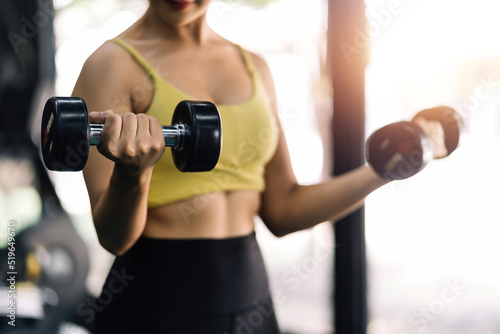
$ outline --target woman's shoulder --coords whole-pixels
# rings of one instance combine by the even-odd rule
[[[106,41],[100,46],[88,57],[83,66],[74,88],[74,94],[84,98],[93,110],[103,110],[111,108],[115,110],[116,101],[130,101],[133,87],[142,74],[137,66],[134,66],[134,61],[126,51],[118,45],[112,41]]]
[[[267,62],[263,56],[259,54],[244,48],[242,49],[249,54],[256,70],[257,70],[261,77],[266,89],[271,96],[275,96],[275,86],[273,77],[270,69]]]
[[[120,88],[122,93],[127,92],[134,83],[136,76],[143,74],[136,67],[132,58],[121,46],[110,40],[107,40],[92,53],[83,64],[78,81],[79,84],[90,87],[111,87]]]
[[[111,70],[121,68],[132,60],[125,50],[112,40],[107,40],[92,53],[87,59],[84,66],[86,68],[92,70],[102,71],[104,68],[107,71]]]

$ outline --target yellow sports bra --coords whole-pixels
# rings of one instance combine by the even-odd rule
[[[148,207],[155,207],[198,195],[224,190],[253,190],[261,192],[265,189],[264,174],[265,166],[272,157],[276,149],[278,140],[278,125],[262,80],[253,63],[250,53],[242,48],[240,49],[252,79],[253,87],[252,96],[244,102],[232,105],[218,105],[222,124],[222,149],[218,164],[211,172],[183,173],[177,170],[168,149],[154,167],[148,197]],[[182,100],[198,100],[181,91],[167,81],[130,45],[117,37],[113,41],[128,51],[135,60],[142,66],[152,79],[155,89],[152,101],[146,113],[157,118],[162,125],[170,125],[175,106]]]

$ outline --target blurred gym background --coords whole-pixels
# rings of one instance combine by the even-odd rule
[[[334,170],[332,122],[344,111],[333,106],[346,97],[332,79],[346,74],[331,70],[341,62],[347,66],[366,66],[363,79],[355,84],[363,94],[365,120],[360,135],[364,137],[385,124],[411,118],[418,110],[442,104],[454,107],[466,120],[466,135],[461,147],[446,159],[431,162],[425,170],[408,180],[391,183],[367,197],[360,237],[366,241],[366,266],[363,257],[348,259],[363,269],[358,274],[365,277],[366,292],[355,285],[335,285],[335,278],[341,270],[334,265],[346,241],[336,238],[331,222],[277,240],[258,222],[257,233],[267,264],[280,325],[284,333],[304,334],[351,333],[388,334],[500,334],[500,243],[496,242],[500,233],[500,180],[497,153],[500,147],[500,43],[496,43],[500,3],[496,0],[365,0],[256,0],[213,1],[209,13],[209,23],[221,35],[265,57],[276,80],[280,118],[286,133],[296,174],[302,183],[316,183]],[[69,96],[84,61],[97,47],[132,24],[146,10],[147,0],[10,0],[0,3],[0,327],[1,333],[90,333],[90,299],[99,293],[113,257],[98,245],[90,215],[88,199],[81,173],[47,173],[39,159],[40,113],[46,99],[52,95]],[[8,226],[15,224],[16,288],[16,328],[9,324]],[[362,20],[343,21],[337,18],[354,10]],[[359,297],[365,309],[343,295],[344,289]],[[340,323],[361,323],[340,327]],[[337,65],[330,58],[335,53]]]

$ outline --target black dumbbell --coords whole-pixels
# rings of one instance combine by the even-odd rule
[[[82,170],[88,159],[90,145],[100,145],[103,124],[90,124],[87,107],[83,99],[76,97],[52,97],[45,104],[42,119],[42,154],[45,165],[48,169],[56,171],[78,171]],[[222,133],[220,115],[215,105],[209,102],[193,101],[181,101],[174,110],[171,126],[162,126],[162,130],[165,140],[165,146],[172,148],[172,157],[177,168],[183,172],[197,172],[213,170],[218,161],[221,150]]]
[[[461,135],[463,131],[463,121],[459,114],[453,109],[445,106],[432,108],[423,110],[416,114],[411,122],[405,121],[393,123],[383,127],[372,134],[368,139],[366,143],[366,159],[376,172],[384,178],[390,180],[399,180],[407,178],[417,173],[423,169],[431,159],[435,157],[432,147],[431,139],[417,123],[416,121],[419,117],[429,121],[436,121],[440,123],[442,127],[444,135],[444,142],[447,152],[446,156],[450,155],[459,145]]]

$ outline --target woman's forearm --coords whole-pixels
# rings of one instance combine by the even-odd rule
[[[93,218],[99,240],[102,246],[115,255],[121,255],[133,245],[143,232],[146,223],[147,215],[147,199],[151,172],[146,172],[139,175],[127,175],[119,166],[115,166],[110,181],[109,186],[102,194],[99,198],[93,209]]]
[[[275,207],[271,210],[272,214],[266,216],[269,218],[264,220],[272,232],[278,235],[283,235],[312,227],[324,221],[333,220],[340,218],[350,213],[361,206],[366,196],[378,188],[389,182],[381,178],[370,166],[366,165],[339,176],[318,184],[305,186],[298,185],[292,188],[286,195],[281,198],[275,200]]]

